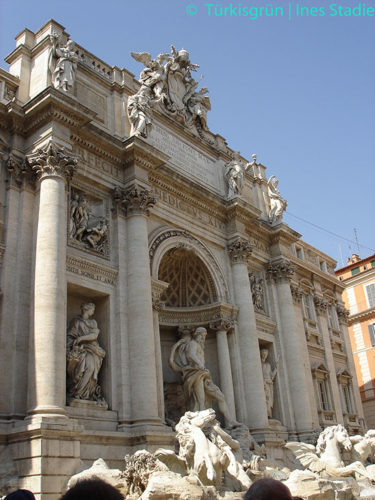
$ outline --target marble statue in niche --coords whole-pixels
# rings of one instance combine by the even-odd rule
[[[272,418],[272,414],[274,403],[274,381],[277,374],[278,368],[278,360],[277,360],[273,369],[272,369],[271,365],[267,360],[269,353],[268,348],[262,348],[260,352],[261,353],[262,375],[263,373],[264,387],[265,393],[268,418]]]
[[[69,213],[69,236],[70,240],[86,248],[91,249],[103,254],[107,254],[108,250],[108,224],[102,204],[89,199],[85,194],[74,189],[72,189],[70,200]]]
[[[228,198],[230,199],[241,194],[243,188],[244,178],[245,172],[250,168],[251,164],[249,163],[245,164],[242,160],[239,152],[235,152],[231,161],[225,165],[225,172],[224,172],[228,187]]]
[[[60,38],[56,35],[51,35],[50,37],[52,44],[52,48],[49,57],[49,66],[52,76],[52,83],[54,87],[65,92],[72,92],[74,88],[78,59],[78,56],[75,51],[75,44],[70,38],[64,47],[60,43]]]
[[[265,312],[264,297],[264,280],[255,276],[254,274],[249,274],[252,296],[252,300],[256,311],[260,311]]]
[[[101,388],[98,382],[98,375],[104,358],[106,353],[100,346],[97,339],[100,331],[98,328],[96,320],[92,318],[95,311],[95,304],[91,303],[83,303],[81,306],[81,314],[77,316],[71,321],[67,331],[67,391],[68,401],[75,399],[89,401],[95,401],[101,406],[107,406],[107,405],[101,394]]]
[[[137,61],[143,63],[145,67],[142,71],[139,78],[141,86],[137,93],[128,99],[127,111],[132,126],[131,135],[147,137],[151,127],[153,109],[157,109],[167,114],[172,115],[189,128],[195,128],[198,132],[208,130],[207,123],[207,113],[211,108],[210,101],[207,88],[196,89],[200,83],[193,78],[191,72],[197,70],[199,66],[191,63],[188,52],[184,49],[178,51],[171,45],[171,54],[163,53],[158,55],[156,59],[152,59],[151,55],[147,52],[132,52],[131,56]]]
[[[286,210],[287,205],[287,201],[282,197],[278,188],[278,181],[274,175],[271,175],[267,183],[268,187],[268,195],[270,208],[268,214],[268,221],[272,224],[277,222],[281,220],[283,212]]]
[[[224,395],[219,388],[213,383],[210,372],[205,366],[205,359],[204,352],[207,330],[202,327],[198,327],[192,334],[185,332],[183,336],[172,348],[169,360],[170,367],[174,370],[181,373],[183,381],[185,400],[188,407],[191,411],[201,411],[212,407],[212,403],[216,401],[221,412],[225,420],[225,424],[228,429],[241,425],[230,417],[230,413]]]

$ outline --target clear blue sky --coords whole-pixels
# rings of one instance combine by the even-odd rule
[[[324,7],[326,16],[288,19],[288,2],[282,0],[268,1],[268,5],[284,8],[284,17],[261,17],[254,21],[246,17],[208,17],[206,0],[80,0],[48,1],[2,0],[0,6],[0,36],[1,60],[14,49],[14,37],[25,27],[35,31],[51,17],[65,26],[72,39],[108,63],[127,68],[138,76],[142,67],[130,57],[130,51],[168,52],[171,43],[190,52],[192,62],[199,64],[204,86],[209,87],[212,109],[208,117],[209,129],[226,137],[230,146],[250,159],[252,153],[257,153],[259,161],[268,167],[267,175],[276,174],[280,190],[289,203],[284,220],[303,235],[304,240],[332,256],[341,263],[339,244],[345,261],[351,252],[357,252],[357,246],[332,236],[295,218],[297,216],[354,241],[353,228],[357,228],[359,241],[363,246],[360,251],[362,257],[375,252],[374,196],[375,174],[375,69],[374,58],[375,36],[375,17],[331,17],[328,0],[292,0],[293,13],[297,5]],[[265,0],[242,0],[232,6],[265,6]],[[195,16],[186,15],[186,6],[193,2],[199,10]],[[342,5],[357,6],[357,0],[345,0]],[[366,0],[366,6],[375,6],[375,0]],[[230,2],[221,1],[218,5],[227,6]]]

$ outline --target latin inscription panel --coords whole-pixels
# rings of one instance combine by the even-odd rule
[[[150,144],[170,156],[170,163],[182,173],[196,181],[209,187],[214,189],[219,192],[223,191],[222,169],[220,163],[212,160],[195,149],[169,133],[156,124],[153,124],[148,140]]]

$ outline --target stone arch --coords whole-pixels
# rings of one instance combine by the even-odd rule
[[[151,275],[154,279],[158,279],[160,265],[162,260],[166,253],[174,249],[181,249],[192,253],[200,259],[207,269],[209,279],[211,283],[210,287],[212,295],[216,301],[224,302],[228,302],[229,292],[224,277],[219,265],[209,249],[202,242],[187,231],[165,227],[158,230],[150,239],[149,250]]]

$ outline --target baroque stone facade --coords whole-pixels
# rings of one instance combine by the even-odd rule
[[[346,324],[342,320],[341,286],[333,274],[334,260],[302,241],[300,235],[281,221],[286,205],[274,176],[266,177],[266,169],[253,154],[251,163],[208,128],[207,114],[211,105],[205,87],[197,91],[198,83],[191,74],[199,68],[190,62],[188,51],[174,49],[153,59],[149,53],[132,53],[133,58],[145,65],[138,82],[128,70],[111,67],[71,40],[61,25],[51,20],[34,34],[27,29],[17,36],[17,48],[8,56],[9,72],[0,69],[0,185],[1,327],[0,374],[5,383],[0,392],[0,445],[17,465],[19,486],[30,488],[41,498],[56,499],[82,460],[88,466],[101,456],[113,467],[119,467],[125,454],[140,449],[173,448],[174,426],[188,406],[186,386],[200,403],[194,410],[206,405],[199,397],[201,374],[210,385],[207,393],[222,424],[234,428],[243,423],[259,443],[266,444],[274,460],[283,458],[282,440],[312,440],[320,428],[342,423],[351,434],[362,430],[363,416]],[[197,330],[206,332],[199,346],[192,341]],[[171,351],[178,352],[170,365]]]

